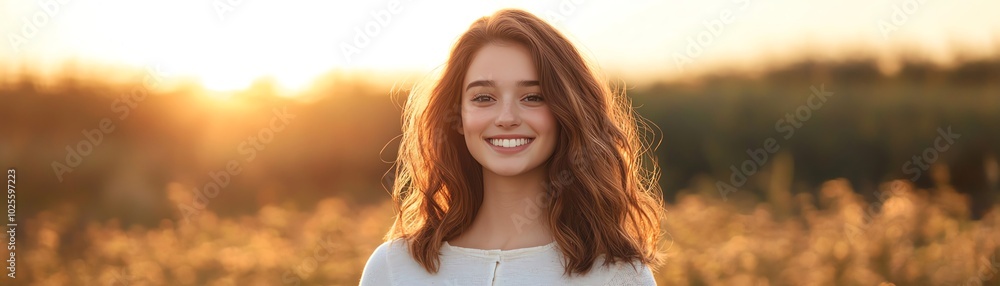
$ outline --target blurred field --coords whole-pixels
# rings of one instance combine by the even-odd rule
[[[84,70],[60,78],[6,77],[0,88],[0,162],[18,171],[19,283],[34,285],[356,285],[368,256],[388,229],[393,214],[385,189],[399,131],[399,109],[410,80],[332,74],[299,97],[289,97],[264,79],[249,90],[221,98],[193,85],[154,90],[123,117],[114,100],[141,83],[141,72],[112,84]],[[722,74],[685,83],[656,83],[626,86],[637,110],[659,128],[655,138],[668,214],[664,247],[667,263],[655,271],[661,285],[877,285],[882,282],[915,285],[1000,285],[1000,248],[1000,171],[997,165],[1000,136],[1000,62],[972,62],[949,69],[910,62],[896,75],[884,75],[868,61],[834,63],[805,62],[758,75]],[[781,137],[774,123],[807,102],[811,87],[822,87],[835,94],[805,122],[739,189],[722,199],[716,183],[729,180],[731,167],[749,159],[746,149],[757,148],[769,137]],[[60,181],[51,164],[66,161],[67,147],[81,142],[105,118],[116,126]],[[939,129],[951,126],[961,136],[913,179],[904,170],[905,163],[934,145]],[[181,205],[190,205],[233,160],[241,167],[196,216],[186,217]],[[274,137],[251,154],[241,146],[267,129]],[[272,125],[276,108],[295,116],[279,130]]]
[[[895,189],[885,186],[886,197],[879,211],[869,212],[869,206],[842,180],[831,180],[821,187],[819,196],[799,192],[791,206],[775,206],[764,203],[745,211],[703,195],[684,195],[668,207],[668,239],[663,242],[668,263],[654,272],[660,285],[876,285],[887,280],[902,285],[997,285],[997,256],[1000,252],[1000,208],[996,208],[979,221],[969,220],[966,199],[947,186],[926,190],[915,190],[902,181]],[[164,219],[157,227],[122,226],[118,220],[82,222],[74,219],[79,213],[77,208],[69,206],[44,211],[27,222],[27,235],[38,239],[28,244],[27,258],[30,276],[40,285],[355,285],[366,260],[390,225],[389,204],[364,207],[352,206],[337,198],[320,200],[312,211],[291,210],[277,206],[264,206],[255,215],[221,218],[211,212],[189,225],[181,219]],[[173,199],[183,200],[188,191],[175,183],[167,187]],[[790,207],[793,212],[781,216],[775,209]]]

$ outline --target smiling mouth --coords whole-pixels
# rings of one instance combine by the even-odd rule
[[[512,139],[485,139],[488,143],[492,145],[497,147],[510,148],[519,147],[531,143],[535,138],[514,138]]]

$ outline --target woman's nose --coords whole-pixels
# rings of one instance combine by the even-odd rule
[[[518,126],[521,122],[517,105],[516,107],[517,102],[513,100],[504,100],[501,104],[499,113],[494,123],[499,127],[511,127]]]

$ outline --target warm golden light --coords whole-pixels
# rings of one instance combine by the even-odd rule
[[[573,217],[642,219],[620,211],[638,205],[636,199],[610,196],[585,185],[599,179],[604,185],[641,183],[662,194],[667,215],[661,222],[663,264],[652,269],[658,285],[1000,285],[1000,112],[1000,1],[964,0],[633,0],[349,1],[287,0],[0,0],[0,162],[8,176],[2,285],[357,285],[371,258],[405,207],[392,201],[393,189],[418,197],[437,184],[438,199],[462,198],[443,182],[465,177],[471,190],[494,191],[471,170],[443,169],[448,161],[479,162],[458,133],[518,118],[510,134],[552,133],[552,121],[539,129],[538,118],[556,117],[559,153],[609,153],[601,158],[659,167],[643,176],[606,175],[609,165],[559,156],[547,158],[549,175],[543,182],[519,181],[525,173],[512,175],[510,187],[541,183],[547,192],[578,191],[576,196],[535,196],[508,206],[514,220],[574,207]],[[617,99],[631,107],[613,113],[602,86],[571,80],[566,92],[552,92],[552,80],[588,77],[576,58],[551,61],[556,68],[536,69],[546,109],[519,108],[472,113],[449,108],[457,99],[434,91],[452,81],[443,67],[457,38],[477,19],[503,8],[520,8],[545,19],[566,35],[580,53],[599,68]],[[490,209],[466,202],[444,204],[447,218],[471,219],[455,210]],[[578,206],[580,195],[601,197],[603,206]],[[638,161],[617,151],[642,149],[652,157]],[[430,181],[413,176],[413,168],[444,175]],[[436,147],[443,160],[432,160],[417,145]],[[587,226],[587,234],[614,234],[618,231]],[[619,139],[589,146],[604,134]],[[506,273],[489,260],[482,269]],[[618,209],[616,216],[587,212]]]
[[[0,24],[8,42],[0,50],[0,61],[34,67],[38,62],[57,63],[68,59],[136,66],[161,65],[175,76],[195,76],[209,89],[220,91],[244,89],[260,77],[271,77],[290,91],[305,89],[318,75],[334,70],[428,71],[442,64],[453,41],[473,20],[504,7],[522,8],[542,16],[565,31],[593,59],[613,73],[636,79],[677,77],[690,71],[701,73],[721,67],[750,69],[798,54],[833,57],[858,56],[848,51],[865,48],[876,57],[898,58],[900,51],[914,50],[937,62],[947,63],[960,56],[969,57],[993,56],[1000,27],[988,11],[1000,10],[997,2],[954,1],[946,3],[919,1],[758,1],[754,0],[597,2],[574,0],[540,1],[492,1],[487,3],[396,1],[371,2],[202,0],[156,2],[116,0],[92,1],[45,0],[41,1],[3,1]]]

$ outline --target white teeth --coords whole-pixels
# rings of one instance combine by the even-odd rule
[[[491,145],[502,147],[509,148],[521,146],[529,143],[533,140],[529,138],[520,138],[516,139],[488,139]]]

